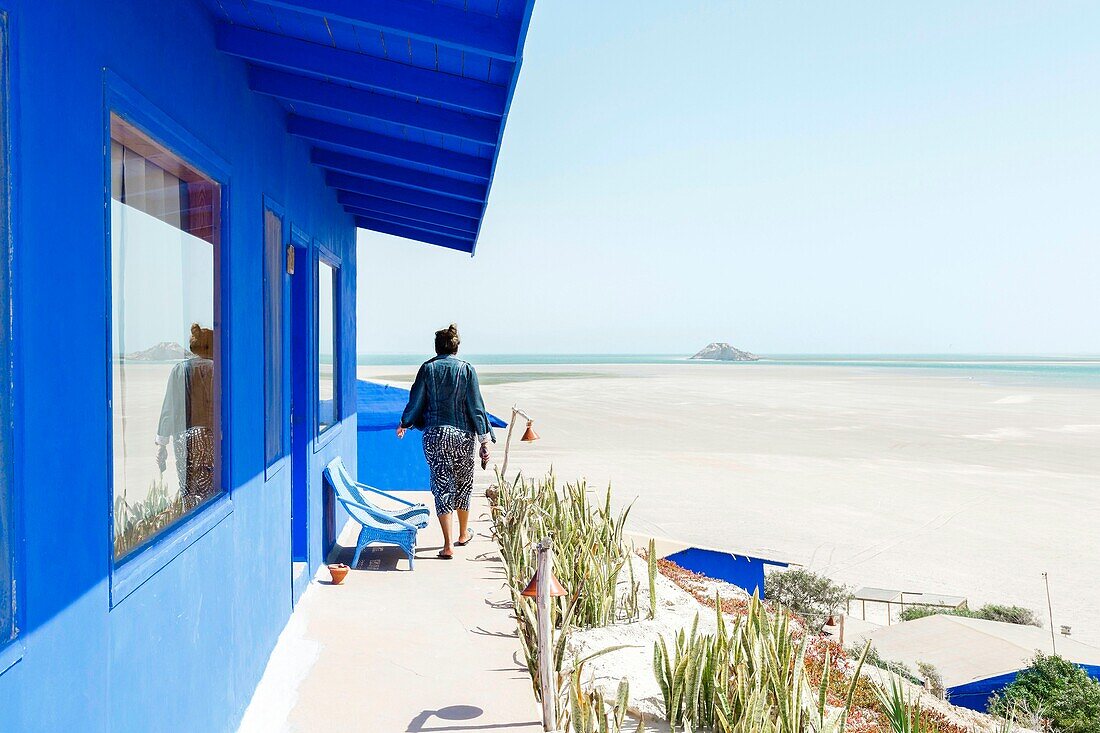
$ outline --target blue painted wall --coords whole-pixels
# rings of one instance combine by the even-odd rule
[[[368,430],[360,428],[358,432],[358,481],[387,491],[430,491],[430,481],[428,467],[423,452],[423,434],[418,431],[411,431],[402,439],[398,439],[392,430]]]
[[[17,416],[14,465],[22,521],[21,554],[25,579],[19,593],[22,657],[0,675],[0,731],[233,731],[291,610],[290,473],[286,467],[265,480],[262,345],[262,198],[265,194],[285,208],[287,220],[342,257],[343,405],[354,406],[355,235],[353,225],[308,159],[307,146],[284,133],[284,114],[274,101],[248,92],[243,62],[215,52],[213,22],[204,6],[193,0],[0,0],[10,25],[14,264],[12,273],[17,378],[12,390],[23,411]],[[104,68],[117,75],[229,166],[228,215],[223,221],[222,321],[229,351],[222,367],[229,418],[223,445],[232,511],[113,608],[110,592],[108,362],[104,166]],[[308,448],[310,566],[322,563],[320,470],[339,453],[355,471],[356,429],[354,413]]]

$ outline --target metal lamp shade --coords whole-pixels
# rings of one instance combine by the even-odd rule
[[[529,420],[527,422],[526,429],[521,439],[522,442],[532,442],[539,439],[540,436],[533,430],[533,421]]]
[[[555,576],[551,573],[550,584],[550,597],[562,597],[567,595],[566,591]],[[522,591],[521,596],[532,598],[537,598],[538,572],[536,571],[526,588]]]

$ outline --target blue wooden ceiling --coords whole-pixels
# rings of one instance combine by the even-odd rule
[[[218,21],[218,49],[248,61],[251,89],[278,99],[287,111],[287,131],[311,143],[313,163],[326,171],[326,180],[359,227],[472,253],[478,238],[510,104],[520,70],[523,46],[534,0],[205,0]]]

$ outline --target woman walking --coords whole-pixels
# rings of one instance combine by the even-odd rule
[[[452,512],[458,515],[458,536],[453,545],[464,546],[473,538],[468,528],[469,506],[473,483],[475,439],[481,443],[480,456],[484,468],[489,459],[488,441],[496,441],[484,404],[475,370],[470,364],[456,357],[460,342],[457,325],[452,325],[435,333],[435,349],[437,356],[421,365],[411,390],[409,399],[397,431],[398,438],[403,438],[409,427],[424,430],[423,446],[430,473],[431,488],[445,544],[438,554],[440,559],[449,559],[453,557],[452,536]]]

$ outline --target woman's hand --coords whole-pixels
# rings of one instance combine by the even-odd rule
[[[159,470],[162,474],[166,470],[167,454],[167,448],[163,445],[158,445],[156,460]]]
[[[396,434],[398,439],[403,439],[407,431],[405,427],[399,425],[396,430]]]
[[[481,461],[482,469],[486,469],[490,459],[490,451],[487,443],[482,443],[479,452],[479,456]]]

